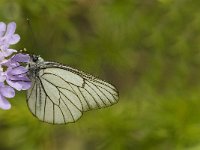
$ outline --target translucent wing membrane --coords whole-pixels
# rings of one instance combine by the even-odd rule
[[[74,122],[80,118],[83,112],[88,110],[101,108],[113,105],[113,104],[117,103],[118,99],[118,93],[115,87],[108,83],[92,76],[84,73],[75,69],[55,63],[47,63],[41,67],[39,72],[38,77],[34,78],[32,82],[32,87],[28,90],[27,95],[27,103],[30,110],[33,114],[35,116],[40,120],[46,122],[56,124],[64,124],[70,122]]]

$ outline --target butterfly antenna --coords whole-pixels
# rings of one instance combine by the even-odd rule
[[[27,20],[27,23],[30,29],[31,35],[32,35],[33,43],[38,49],[38,44],[36,40],[36,38],[31,25],[30,20],[29,18],[25,19]]]

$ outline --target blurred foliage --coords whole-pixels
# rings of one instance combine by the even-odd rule
[[[64,125],[50,125],[39,121],[31,115],[26,105],[25,97],[25,93],[18,94],[11,102],[13,106],[11,110],[7,111],[0,110],[0,149],[7,150],[13,149],[18,150],[40,150],[44,149],[53,150],[64,150],[68,149],[79,150],[92,150],[96,149],[111,150],[131,149],[142,150],[200,150],[200,66],[200,1],[187,0],[76,0],[0,0],[0,20],[6,22],[14,21],[18,24],[17,31],[21,37],[21,42],[14,48],[21,49],[26,47],[30,53],[40,54],[45,60],[57,61],[80,69],[93,74],[113,83],[117,86],[120,92],[120,98],[119,103],[109,108],[88,112],[76,123]],[[26,18],[31,19],[31,28],[27,23]]]

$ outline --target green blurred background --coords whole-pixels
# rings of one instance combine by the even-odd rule
[[[12,104],[12,109],[8,111],[0,110],[0,149],[7,150],[118,150],[200,150],[200,8],[200,1],[196,0],[33,0],[0,0],[0,20],[6,22],[15,21],[17,24],[17,32],[21,37],[21,41],[16,45],[15,49],[20,49],[27,48],[30,53],[40,54],[44,59],[63,63],[100,77],[114,84],[119,89],[120,95],[120,99],[117,104],[109,108],[87,112],[83,116],[78,122],[65,125],[51,125],[38,121],[29,111],[26,104],[25,92],[18,92],[15,98],[10,100]],[[30,19],[33,32],[36,40],[38,44],[35,44],[31,29],[27,23],[26,18]]]

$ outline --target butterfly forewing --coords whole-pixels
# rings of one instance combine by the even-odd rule
[[[108,83],[92,76],[77,70],[70,67],[66,66],[56,63],[50,62],[46,62],[39,66],[39,70],[37,76],[31,78],[32,82],[32,87],[28,90],[27,95],[27,103],[30,110],[39,120],[50,123],[55,124],[63,124],[76,121],[82,116],[82,112],[87,111],[93,109],[101,108],[113,105],[118,102],[118,93],[115,87]]]

